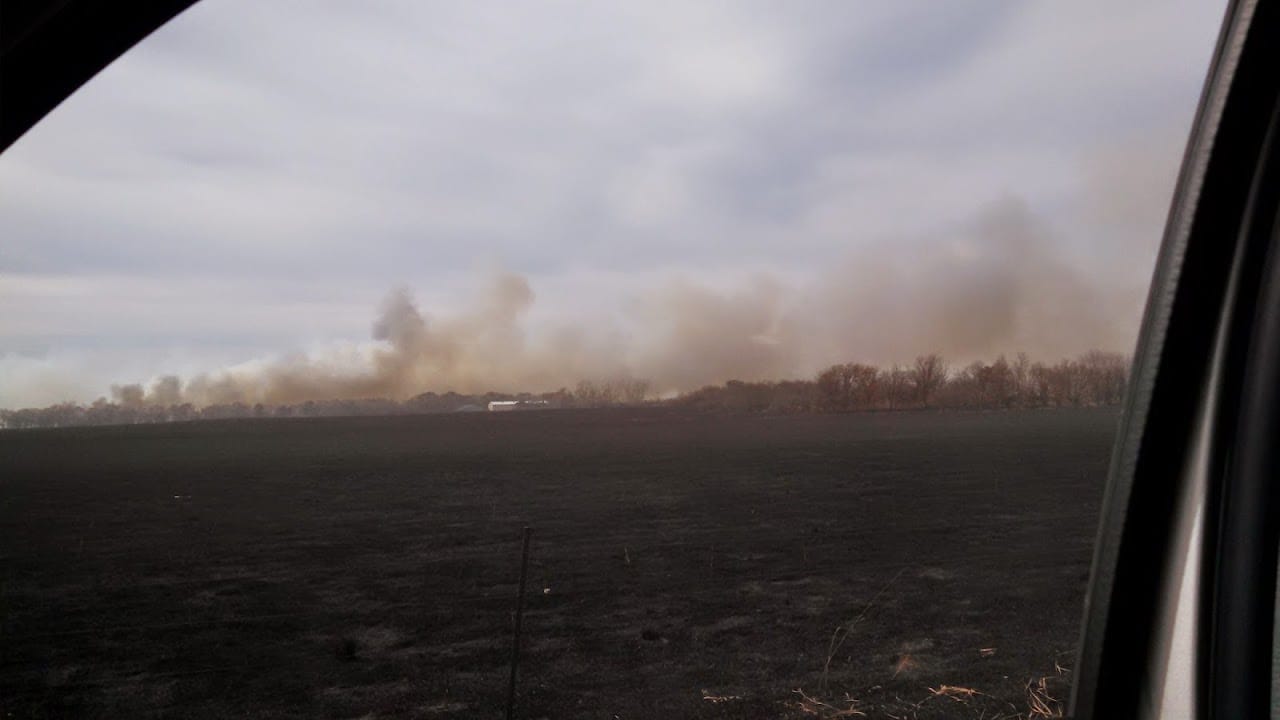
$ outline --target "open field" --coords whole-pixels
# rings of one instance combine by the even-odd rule
[[[1113,410],[712,417],[657,409],[302,420],[260,420],[0,433],[0,709],[15,717],[500,717],[504,703],[521,526],[534,527],[518,718],[809,718],[855,707],[871,717],[985,717],[1028,712],[1028,682],[1049,675],[1048,693],[1062,698],[1074,647],[1115,415]]]

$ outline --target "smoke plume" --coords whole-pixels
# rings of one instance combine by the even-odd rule
[[[1135,338],[1140,312],[1141,287],[1090,275],[1070,265],[1058,250],[1064,244],[1019,201],[1007,198],[986,209],[966,230],[949,241],[906,246],[853,259],[816,283],[797,324],[806,326],[800,336],[813,338],[812,352],[824,358],[846,357],[879,364],[905,361],[923,352],[939,352],[957,361],[1021,351],[1048,358],[1066,357],[1093,348],[1128,352]]]
[[[1128,352],[1136,330],[1140,291],[1082,273],[1059,255],[1060,241],[1020,202],[1009,198],[986,209],[971,225],[948,242],[912,243],[854,255],[799,287],[765,272],[728,289],[685,279],[643,292],[630,317],[620,320],[622,327],[566,325],[533,333],[525,320],[537,297],[525,276],[497,272],[467,312],[435,316],[419,307],[408,289],[396,289],[386,298],[372,326],[371,342],[357,348],[257,362],[189,378],[162,376],[148,385],[112,386],[112,398],[121,405],[169,404],[278,403],[381,397],[401,400],[423,392],[549,391],[587,381],[644,378],[655,393],[670,394],[732,379],[759,380],[809,376],[828,364],[854,360],[879,364],[908,362],[918,354],[938,352],[955,362],[1021,351],[1055,359],[1095,348]]]

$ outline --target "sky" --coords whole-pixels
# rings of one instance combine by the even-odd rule
[[[307,393],[540,390],[612,373],[646,377],[663,393],[723,380],[802,376],[835,361],[898,362],[937,349],[955,362],[1022,349],[1049,360],[1090,349],[1131,350],[1178,166],[1223,13],[1222,2],[697,2],[271,2],[202,0],[112,64],[0,156],[0,408],[94,400],[116,383],[148,383],[163,375],[239,381],[251,397],[267,397],[263,377],[305,374]],[[398,351],[412,354],[411,369],[388,386],[310,380],[366,378]],[[406,321],[417,338],[396,344]]]

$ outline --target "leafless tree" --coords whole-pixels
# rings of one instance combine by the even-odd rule
[[[922,406],[928,407],[936,392],[946,380],[948,373],[946,366],[941,356],[935,353],[918,356],[910,373],[916,399]]]
[[[889,409],[895,409],[905,406],[910,402],[912,392],[910,372],[896,363],[891,368],[881,371],[879,381],[885,401]]]
[[[1089,403],[1099,405],[1119,403],[1123,399],[1127,378],[1128,362],[1124,355],[1093,350],[1079,357],[1078,363],[1084,376],[1084,393]]]
[[[1014,394],[1018,405],[1025,406],[1030,406],[1031,382],[1031,361],[1026,352],[1018,352],[1011,366],[1014,386]]]

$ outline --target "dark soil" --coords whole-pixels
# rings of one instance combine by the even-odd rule
[[[517,718],[812,718],[854,708],[874,717],[975,717],[1028,712],[1029,692],[1065,697],[1116,414],[1110,410],[709,417],[659,409],[304,420],[258,420],[0,433],[0,710],[14,717],[501,717],[504,708],[522,525],[534,528]]]

